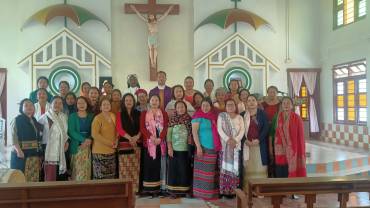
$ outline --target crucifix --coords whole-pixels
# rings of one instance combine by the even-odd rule
[[[158,40],[158,23],[162,20],[169,15],[179,15],[179,5],[171,4],[156,4],[156,0],[148,0],[148,4],[125,4],[124,11],[128,14],[137,14],[139,18],[146,22],[148,29],[148,37],[147,41],[149,52],[150,77],[150,81],[155,81],[157,76],[157,58],[158,52],[157,54]],[[143,15],[146,13],[147,17]],[[156,16],[161,15],[162,16]]]
[[[234,8],[237,9],[238,7],[238,2],[242,0],[232,0],[230,1],[234,2]],[[235,22],[234,25],[234,32],[237,33],[237,22]]]

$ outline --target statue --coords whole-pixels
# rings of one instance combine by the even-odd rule
[[[136,9],[135,5],[130,5],[131,9],[137,14],[139,18],[146,22],[148,29],[148,37],[147,42],[149,50],[150,64],[152,68],[155,68],[157,64],[157,57],[158,51],[157,53],[158,41],[158,23],[166,18],[171,11],[175,5],[171,5],[163,15],[158,18],[157,17],[155,13],[148,14],[147,18]]]

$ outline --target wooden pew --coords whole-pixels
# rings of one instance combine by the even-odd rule
[[[70,181],[64,182],[50,182],[28,183],[6,184],[0,184],[0,207],[13,208],[94,208],[134,208],[134,197],[132,189],[132,181],[116,180],[98,180],[83,182],[74,182]]]
[[[252,200],[252,195],[271,197],[271,203],[274,208],[279,208],[284,197],[295,194],[300,195],[304,195],[306,204],[308,208],[312,208],[316,202],[316,195],[321,194],[328,194],[333,193],[338,194],[338,200],[341,208],[346,208],[349,197],[349,193],[356,192],[370,192],[370,177],[356,176],[345,176],[341,177],[318,177],[296,178],[278,178],[256,179],[250,179],[249,184],[248,197],[243,191],[239,189],[236,190],[237,200],[237,208],[243,208],[247,207],[252,208],[253,205]]]

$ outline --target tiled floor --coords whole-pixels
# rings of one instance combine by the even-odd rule
[[[370,152],[363,151],[361,150],[314,141],[310,141],[306,144],[306,148],[310,155],[307,159],[307,165],[310,169],[309,176],[336,175],[333,172],[343,175],[351,174],[355,172],[370,170],[370,167],[365,167],[366,162],[370,164],[369,160]],[[232,208],[236,207],[236,199],[232,200],[222,199],[210,202],[206,202],[202,200],[196,199],[178,198],[180,199],[158,198],[153,199],[147,198],[138,198],[136,202],[136,208]],[[369,193],[352,193],[350,197],[348,204],[349,207],[370,207]],[[326,195],[318,195],[317,200],[316,207],[338,207],[337,196],[338,195],[332,194]],[[294,200],[286,198],[281,207],[284,208],[300,208],[306,207],[304,203],[304,198],[300,197],[298,200]],[[253,198],[254,208],[270,208],[270,198]],[[337,165],[339,169],[344,167],[345,171],[339,172],[335,172]]]
[[[323,146],[318,144],[308,143],[306,143],[306,152],[307,152],[311,153],[310,154],[309,158],[308,156],[306,162],[308,164],[327,163],[336,161],[340,161],[364,157],[364,154],[357,153],[346,151],[341,150],[339,149],[335,149],[327,146]]]
[[[307,161],[307,172],[309,177],[333,176],[356,175],[369,175],[370,167],[370,156],[369,152],[360,151],[352,148],[345,148],[335,145],[314,141],[308,141],[306,144],[306,152],[308,152]]]

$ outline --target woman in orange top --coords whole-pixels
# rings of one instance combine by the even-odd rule
[[[92,131],[93,143],[92,147],[93,169],[93,179],[109,179],[116,178],[116,153],[115,155],[118,139],[117,141],[116,124],[116,116],[111,112],[111,103],[108,97],[103,97],[100,102],[100,108],[101,112],[94,119],[92,125]]]

